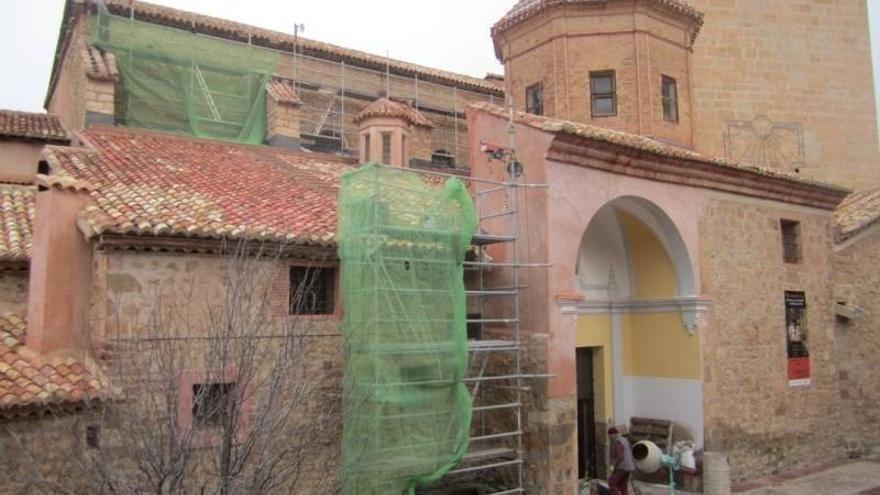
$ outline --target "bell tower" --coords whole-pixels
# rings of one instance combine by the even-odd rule
[[[649,137],[688,148],[694,146],[691,80],[692,48],[703,22],[703,15],[680,0],[521,0],[491,29],[496,55],[505,67],[505,86],[517,110],[624,131]]]

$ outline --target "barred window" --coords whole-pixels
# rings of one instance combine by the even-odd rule
[[[295,266],[290,268],[290,289],[289,314],[321,315],[334,313],[335,309],[334,299],[335,269],[327,267],[315,267]]]
[[[381,133],[382,143],[382,163],[388,165],[386,164],[391,164],[392,150],[392,137],[391,133]]]
[[[783,260],[787,263],[799,263],[801,260],[801,245],[800,222],[796,221],[782,219],[780,223],[783,252]]]
[[[234,383],[209,382],[193,384],[192,388],[193,394],[192,415],[196,425],[211,426],[222,425],[232,412],[234,404],[233,392],[235,387]]]

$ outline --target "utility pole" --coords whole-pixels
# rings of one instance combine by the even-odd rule
[[[302,23],[294,23],[294,32],[293,55],[293,78],[294,88],[297,88],[298,75],[297,70],[297,60],[298,38],[298,34],[305,31],[305,25]]]

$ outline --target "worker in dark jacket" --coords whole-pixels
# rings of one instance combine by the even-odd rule
[[[621,436],[617,428],[613,427],[608,430],[610,442],[610,452],[611,466],[613,471],[609,479],[609,484],[611,495],[627,495],[630,475],[634,468],[634,463],[629,442],[625,437]]]

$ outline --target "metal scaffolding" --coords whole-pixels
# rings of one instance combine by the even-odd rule
[[[301,130],[306,137],[325,143],[328,149],[335,145],[342,151],[354,151],[358,145],[357,125],[353,122],[354,117],[383,93],[410,102],[436,125],[431,134],[430,151],[454,157],[457,166],[465,166],[469,161],[467,154],[467,130],[463,112],[468,104],[481,101],[500,104],[500,98],[495,95],[466,90],[453,85],[442,85],[420,79],[417,72],[411,77],[404,77],[387,72],[352,66],[348,64],[296,53],[289,55],[295,60],[292,78],[302,101]]]

